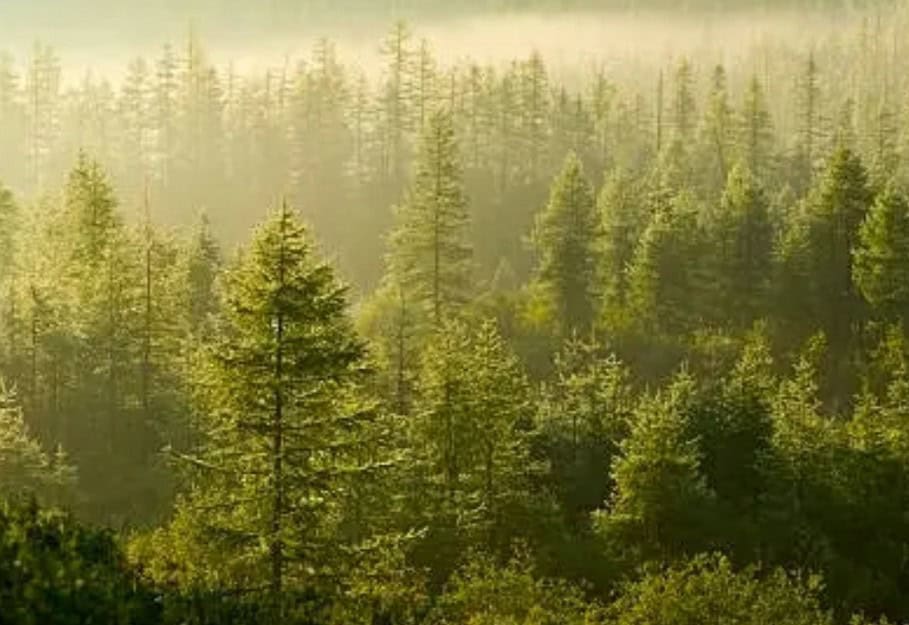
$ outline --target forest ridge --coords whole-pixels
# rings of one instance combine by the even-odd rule
[[[0,623],[493,625],[677,625],[709,619],[745,624],[859,625],[909,620],[909,342],[909,231],[906,12],[897,8],[884,19],[857,18],[850,29],[803,45],[757,38],[732,58],[701,48],[558,70],[539,52],[501,64],[464,60],[448,63],[405,22],[393,23],[378,47],[382,71],[370,74],[345,63],[332,41],[319,40],[308,58],[255,72],[214,65],[196,33],[152,58],[132,59],[121,83],[92,75],[68,81],[55,48],[39,42],[26,59],[0,55],[0,606]]]

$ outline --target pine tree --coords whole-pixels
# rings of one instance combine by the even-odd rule
[[[150,70],[144,59],[138,58],[131,63],[124,79],[118,104],[117,119],[121,126],[116,130],[120,138],[117,161],[119,165],[115,173],[119,189],[137,206],[151,175],[151,153],[153,128],[151,110],[151,97],[152,91]]]
[[[14,67],[14,58],[7,53],[0,52],[0,156],[0,179],[6,184],[24,187],[26,183],[26,164],[22,157],[26,152],[26,119],[21,90],[21,79]]]
[[[211,328],[212,317],[217,310],[217,299],[215,285],[222,263],[220,247],[213,234],[208,217],[205,213],[201,213],[194,231],[183,252],[183,270],[185,282],[184,307],[190,337],[198,340],[206,338]]]
[[[553,183],[548,205],[538,217],[533,236],[533,242],[539,258],[536,273],[537,282],[543,286],[559,312],[561,325],[566,334],[576,331],[583,332],[590,328],[596,313],[599,293],[598,274],[600,268],[599,239],[601,229],[592,187],[585,177],[582,164],[573,152],[567,158],[560,174]]]
[[[291,168],[301,209],[308,215],[322,236],[332,242],[337,241],[348,225],[349,219],[346,208],[349,202],[346,173],[346,165],[349,160],[352,141],[347,121],[345,117],[348,101],[347,79],[333,44],[323,38],[314,47],[311,67],[302,67],[297,77],[295,96]]]
[[[62,224],[70,234],[65,239],[65,264],[63,268],[72,332],[72,360],[54,364],[61,392],[60,407],[71,415],[87,415],[85,427],[69,429],[79,444],[64,440],[82,467],[83,485],[93,493],[92,514],[102,518],[121,518],[135,514],[141,507],[129,495],[146,487],[139,478],[143,475],[150,455],[155,453],[153,426],[132,409],[139,366],[142,285],[141,256],[132,252],[132,245],[117,209],[118,204],[106,172],[83,153],[70,173],[65,191],[65,210]],[[153,506],[154,502],[149,498],[140,503]]]
[[[425,330],[428,325],[425,312],[413,298],[411,291],[392,270],[380,287],[367,302],[358,316],[360,332],[371,341],[372,353],[378,362],[381,393],[395,412],[400,415],[410,415],[413,400],[415,378],[418,370],[420,346],[425,337]]]
[[[176,123],[178,88],[178,60],[171,45],[165,45],[160,59],[156,62],[155,71],[153,101],[151,109],[152,124],[154,131],[153,157],[156,175],[163,189],[169,189],[172,183],[172,172],[177,130]]]
[[[424,131],[431,113],[437,106],[438,92],[437,84],[438,80],[436,64],[429,42],[423,38],[413,60],[414,66],[411,71],[413,78],[412,92],[415,101],[412,110],[415,118],[412,125],[421,135]]]
[[[427,310],[436,328],[440,327],[443,320],[456,312],[457,306],[465,301],[470,287],[470,269],[471,249],[466,239],[469,218],[452,118],[450,113],[440,110],[433,113],[422,140],[417,162],[415,180],[403,203],[397,210],[397,226],[391,238],[391,266],[401,283],[412,289],[414,299]]]
[[[20,217],[17,205],[11,192],[0,184],[0,290],[8,287],[8,281],[15,272],[16,252],[16,246],[19,239]]]
[[[338,284],[330,267],[316,259],[307,232],[293,211],[284,204],[257,231],[251,244],[225,275],[223,301],[212,342],[199,372],[205,428],[202,445],[189,464],[200,472],[197,486],[183,503],[182,511],[210,531],[212,556],[222,551],[238,585],[267,583],[269,599],[280,615],[286,602],[283,595],[319,583],[321,575],[330,571],[333,563],[325,558],[334,509],[353,479],[361,479],[368,468],[358,455],[369,422],[366,407],[357,400],[354,388],[361,375],[364,351],[346,315],[345,289]]]
[[[549,80],[544,60],[538,52],[534,52],[529,59],[520,65],[520,125],[523,131],[522,141],[527,160],[523,165],[527,168],[529,180],[538,180],[544,167],[547,164],[546,146],[547,142],[546,129],[550,106],[549,95]],[[556,152],[556,159],[564,152]]]
[[[853,262],[853,278],[858,289],[880,317],[889,322],[905,322],[909,317],[909,258],[909,203],[903,193],[891,185],[877,198],[861,226]]]
[[[60,131],[60,105],[61,73],[60,62],[52,48],[36,42],[26,78],[26,108],[28,153],[27,160],[29,169],[28,178],[32,190],[43,190],[52,149]]]

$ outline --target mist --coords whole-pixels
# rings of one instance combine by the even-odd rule
[[[909,622],[909,26],[909,4],[893,1],[751,0],[266,0],[9,0],[0,4],[0,624],[5,625],[671,625],[883,625]]]

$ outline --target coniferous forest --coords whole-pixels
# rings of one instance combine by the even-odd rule
[[[179,22],[178,35],[145,57],[114,59],[120,72],[77,72],[48,40],[0,55],[0,625],[229,625],[867,625],[909,621],[909,5],[824,2],[810,11],[839,11],[835,28],[754,29],[746,40],[701,39],[622,55],[552,58],[534,48],[508,59],[453,55],[389,9],[365,64],[328,37],[277,65],[218,58],[204,36],[204,24]],[[564,6],[543,3],[477,3],[477,11],[532,8],[556,15]],[[358,2],[334,8],[353,20]]]

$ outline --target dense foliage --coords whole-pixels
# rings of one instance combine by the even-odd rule
[[[195,36],[180,53],[168,46],[159,62],[134,61],[118,91],[93,79],[63,91],[55,53],[40,45],[20,81],[13,62],[0,57],[0,174],[12,190],[0,189],[0,494],[16,502],[0,506],[0,622],[30,623],[608,624],[722,622],[812,625],[909,620],[909,290],[909,146],[902,132],[902,56],[868,34],[900,34],[898,11],[893,26],[801,50],[762,49],[761,72],[680,57],[631,79],[600,70],[560,81],[538,53],[504,67],[443,66],[403,22],[393,26],[381,49],[385,70],[376,82],[350,73],[326,40],[300,69],[245,76],[213,68]],[[246,241],[235,253],[224,253],[216,231]],[[852,76],[852,90],[836,91],[834,70]],[[257,212],[266,214],[249,237],[244,228]],[[317,238],[339,253],[327,261]]]

